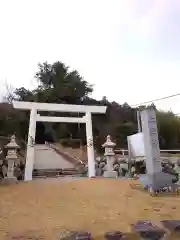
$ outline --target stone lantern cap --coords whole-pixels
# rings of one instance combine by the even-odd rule
[[[16,143],[16,139],[15,135],[12,135],[11,138],[10,142],[5,146],[7,149],[18,149],[21,147]]]
[[[116,145],[117,144],[111,141],[111,136],[109,135],[108,134],[106,142],[101,146],[105,148],[107,147],[108,148],[114,148]]]

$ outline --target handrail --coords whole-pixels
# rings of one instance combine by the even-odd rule
[[[83,162],[78,156],[74,156],[74,158],[76,158],[82,165],[83,163]]]
[[[80,164],[84,163],[82,161],[81,163],[77,157],[73,157],[69,154],[65,152],[64,152],[58,148],[55,144],[51,144],[46,142],[46,146],[47,145],[54,150],[59,154],[63,156],[72,163],[72,161],[73,161],[75,165]]]

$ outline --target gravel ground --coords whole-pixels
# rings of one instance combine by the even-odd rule
[[[20,237],[15,239],[19,240],[28,239],[29,236],[35,236],[31,239],[40,239],[35,237],[39,236],[47,240],[57,240],[64,230],[81,230],[90,231],[96,239],[101,239],[101,237],[106,231],[119,230],[125,232],[131,232],[131,224],[141,219],[147,220],[151,220],[156,223],[161,220],[174,219],[180,219],[180,197],[175,195],[152,197],[142,191],[131,188],[130,184],[136,184],[139,182],[135,180],[103,179],[104,178],[95,179],[90,179],[82,178],[74,180],[74,178],[54,179],[40,179],[29,182],[22,182],[16,185],[0,186],[0,240],[13,239],[12,237]]]

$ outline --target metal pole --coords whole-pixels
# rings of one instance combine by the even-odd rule
[[[138,109],[137,114],[137,118],[138,128],[138,132],[141,132],[141,128],[140,115],[140,111]]]
[[[129,137],[127,137],[128,149],[128,171],[129,177],[132,177],[131,168],[131,163],[132,159],[131,148]]]

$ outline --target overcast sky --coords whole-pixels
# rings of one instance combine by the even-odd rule
[[[180,92],[180,0],[0,0],[0,92],[2,97],[4,89],[4,82],[6,81],[16,87],[23,86],[29,88],[35,87],[34,75],[37,70],[37,66],[38,62],[48,61],[50,64],[58,60],[63,62],[73,68],[78,70],[81,75],[89,82],[94,84],[94,90],[93,97],[100,99],[103,95],[107,96],[110,101],[114,100],[120,103],[128,102],[130,104],[134,104],[178,93]],[[180,112],[180,96],[170,100],[162,101],[156,104],[158,107],[164,109],[172,109],[175,113]]]

